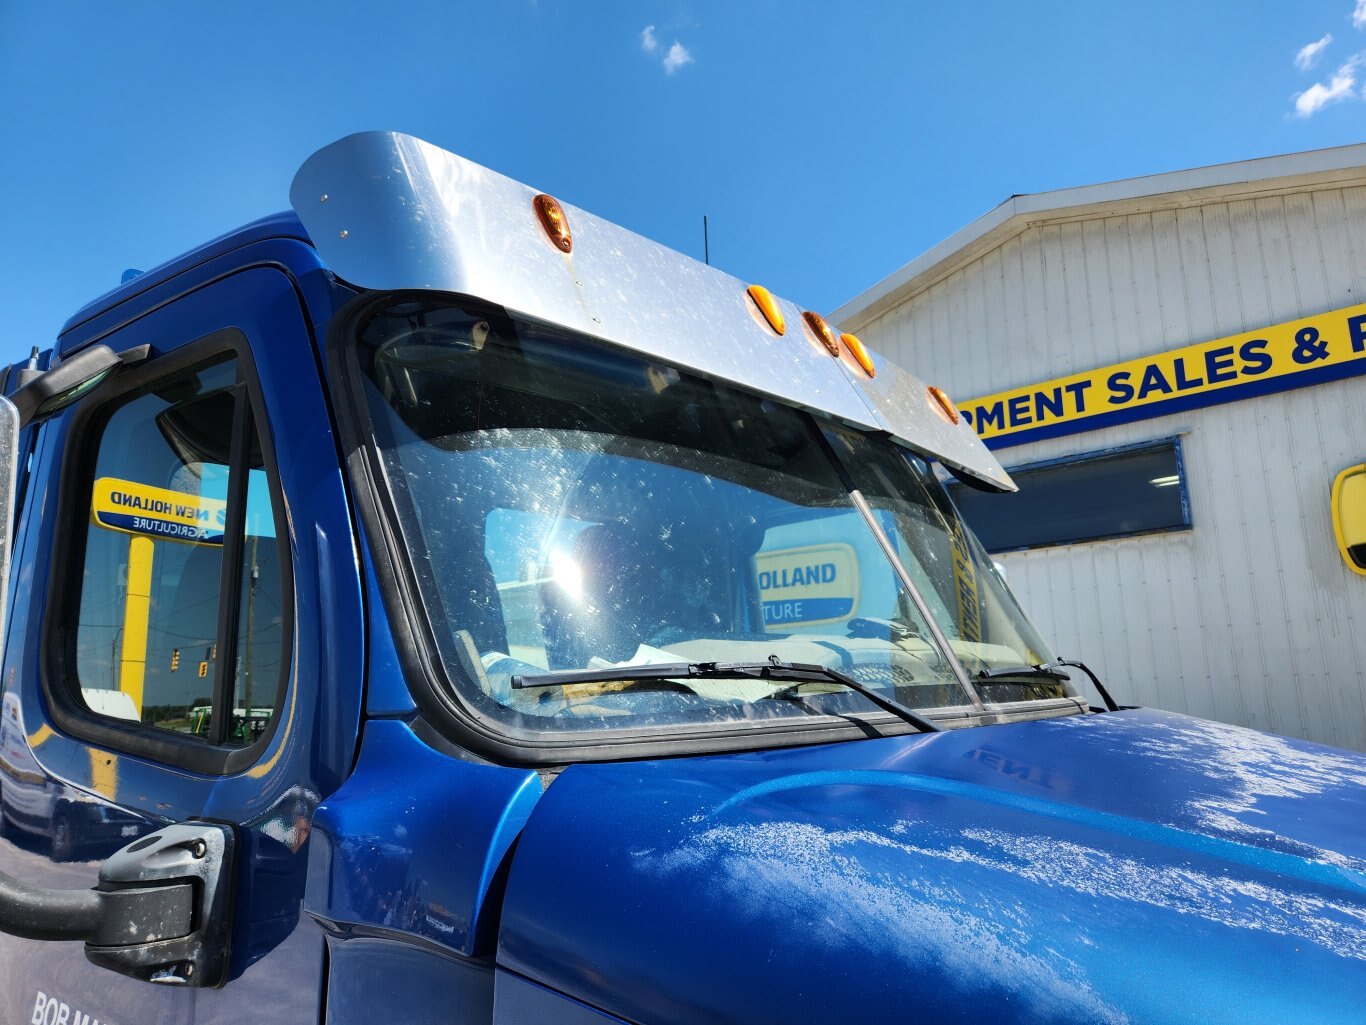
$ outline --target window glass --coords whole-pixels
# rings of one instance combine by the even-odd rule
[[[241,569],[238,630],[233,705],[227,743],[234,745],[248,745],[261,736],[274,714],[273,702],[279,689],[285,638],[279,554],[268,481],[257,451],[248,476]]]
[[[985,494],[959,484],[951,487],[954,502],[988,551],[997,552],[1121,537],[1190,527],[1188,503],[1177,441],[1173,439],[1141,448],[1010,470],[1019,490],[1017,494]]]
[[[576,731],[705,726],[868,714],[869,700],[831,680],[801,686],[751,670],[771,661],[828,667],[919,708],[967,707],[972,701],[848,487],[813,418],[801,411],[532,322],[500,319],[484,311],[400,301],[367,317],[357,345],[371,424],[410,564],[437,648],[463,704],[482,717],[519,730]],[[694,662],[712,669],[665,679],[611,679],[613,669]],[[1001,647],[981,664],[1016,664],[1037,646]],[[537,681],[546,674],[581,673],[578,679]],[[890,533],[894,512],[876,513]],[[891,448],[898,475],[911,473]]]
[[[516,661],[544,669],[549,668],[549,657],[540,621],[541,608],[540,597],[543,589],[573,573],[575,568],[572,559],[576,537],[586,529],[602,525],[591,520],[565,517],[557,518],[544,512],[499,507],[490,511],[484,524],[485,556],[492,573],[507,639],[507,653]],[[490,609],[496,613],[496,604],[490,603]]]
[[[268,720],[278,683],[283,644],[281,589],[271,499],[257,445],[234,445],[240,414],[250,420],[235,358],[227,358],[180,374],[120,398],[100,433],[93,476],[75,638],[75,669],[81,701],[93,712],[236,745],[249,744],[261,731],[247,710],[256,706]],[[231,638],[220,635],[225,550],[241,560],[240,615]],[[221,672],[235,679],[239,705],[225,737],[214,737],[215,691]],[[245,522],[244,544],[226,534],[233,522]],[[234,474],[247,473],[247,487],[234,490]],[[230,515],[229,501],[245,503],[239,516]]]
[[[887,616],[898,608],[900,588],[895,572],[857,511],[806,510],[804,515],[789,514],[764,525],[763,541],[754,558],[754,572],[760,599],[765,633],[817,634],[859,629],[862,620]]]
[[[827,431],[833,445],[843,453],[855,484],[875,511],[909,576],[955,653],[971,675],[1010,666],[1039,664],[1051,658],[1048,648],[1024,614],[982,546],[961,524],[923,459],[903,450],[872,444],[866,436],[842,428]],[[1024,679],[997,686],[978,679],[975,685],[984,700],[1015,700],[1063,696],[1061,686]]]

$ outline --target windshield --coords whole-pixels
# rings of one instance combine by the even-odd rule
[[[429,301],[390,303],[362,319],[355,344],[367,409],[401,537],[442,664],[462,703],[481,717],[524,729],[587,731],[732,725],[823,716],[879,718],[868,699],[833,681],[800,685],[739,674],[735,678],[610,680],[523,687],[538,674],[666,663],[785,661],[833,668],[913,708],[970,712],[986,702],[1063,697],[1059,680],[1034,677],[992,679],[989,694],[962,679],[980,669],[1038,663],[1050,656],[982,550],[964,529],[927,464],[885,440],[867,437],[783,405],[535,322]],[[851,492],[850,470],[872,509],[862,511]]]
[[[890,537],[900,561],[945,637],[951,650],[972,677],[974,689],[985,702],[1056,697],[1063,692],[1054,682],[1022,677],[981,678],[979,674],[1006,667],[1033,666],[1050,661],[1052,656],[1016,601],[995,563],[965,525],[925,461],[899,447],[874,440],[849,429],[827,429],[827,433],[852,481]]]

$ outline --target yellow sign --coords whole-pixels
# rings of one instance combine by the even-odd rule
[[[92,517],[98,525],[122,532],[201,544],[222,545],[226,514],[226,501],[199,496],[110,477],[96,479],[92,501]]]
[[[757,553],[755,560],[765,628],[769,632],[790,627],[840,621],[853,615],[859,592],[858,556],[852,546],[840,543],[787,548]]]
[[[1366,575],[1366,463],[1342,470],[1335,478],[1331,493],[1332,521],[1339,551],[1347,565],[1354,573]]]
[[[988,446],[994,448],[1066,434],[1366,373],[1366,303],[1211,341],[958,403],[959,408]]]
[[[958,520],[954,518],[949,524],[948,531],[951,548],[956,610],[955,618],[961,639],[979,643],[983,638],[981,612],[982,608],[975,564],[967,538]]]

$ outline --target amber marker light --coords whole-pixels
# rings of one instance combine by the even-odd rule
[[[533,201],[536,212],[548,237],[562,252],[569,253],[572,249],[572,238],[565,215],[559,203],[551,196],[544,194],[537,194]]]
[[[870,378],[875,377],[876,371],[872,361],[871,355],[858,337],[851,333],[841,333],[840,338],[845,347]]]
[[[833,331],[825,320],[820,315],[810,311],[803,311],[803,317],[808,327],[824,346],[831,356],[838,358],[839,354],[839,343]]]
[[[956,425],[960,422],[961,415],[957,407],[944,391],[937,386],[928,386],[927,390],[932,406],[938,414],[951,424]]]
[[[750,285],[747,290],[747,294],[761,313],[771,328],[780,336],[785,333],[785,319],[774,298],[767,289],[759,285]]]

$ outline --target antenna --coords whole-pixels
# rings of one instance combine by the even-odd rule
[[[11,391],[42,375],[42,371],[39,369],[40,347],[34,344],[26,365],[20,368],[15,378],[13,389],[7,389],[7,394]]]
[[[704,257],[705,263],[709,266],[710,262],[709,257],[709,245],[708,222],[707,214],[703,216],[704,240]]]

